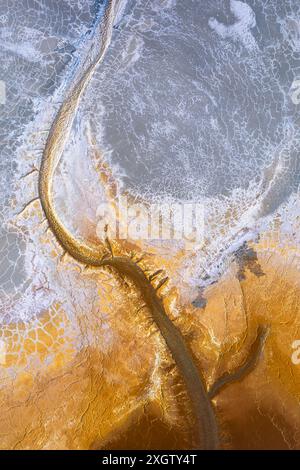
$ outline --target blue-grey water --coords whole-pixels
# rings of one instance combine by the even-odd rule
[[[235,0],[123,0],[120,5],[111,43],[105,58],[90,84],[81,104],[73,129],[72,149],[66,149],[65,164],[76,155],[77,172],[70,184],[92,190],[83,168],[88,158],[88,144],[81,139],[88,125],[100,152],[124,188],[148,200],[198,201],[205,205],[206,248],[199,253],[198,268],[193,280],[196,284],[221,272],[224,259],[245,239],[239,235],[250,232],[259,221],[274,214],[298,191],[300,174],[299,141],[300,104],[292,93],[300,79],[300,3],[295,0],[248,0],[243,2]],[[6,104],[1,104],[0,151],[1,234],[0,238],[1,262],[1,304],[4,309],[22,296],[33,281],[27,258],[41,259],[41,255],[35,256],[32,225],[16,223],[16,212],[36,190],[35,177],[27,179],[20,185],[20,176],[39,164],[51,119],[40,120],[42,114],[54,116],[58,89],[67,87],[70,75],[80,62],[85,42],[92,30],[96,13],[104,2],[91,0],[27,1],[0,2],[0,78],[6,85]],[[72,202],[72,190],[60,183],[57,190],[65,204],[65,216],[72,218],[67,202]],[[31,310],[31,300],[27,300],[25,313]]]
[[[104,65],[99,70],[90,91],[87,107],[90,118],[98,130],[99,142],[112,163],[120,168],[125,184],[140,193],[170,195],[176,198],[194,199],[203,196],[229,195],[236,188],[247,188],[250,182],[260,182],[265,167],[271,164],[277,149],[283,142],[289,129],[293,130],[293,145],[289,147],[291,170],[288,179],[288,187],[279,190],[283,199],[299,185],[299,141],[297,120],[300,108],[293,104],[289,94],[293,82],[300,74],[300,33],[299,24],[300,6],[297,1],[208,1],[203,0],[155,1],[131,1],[115,35]]]

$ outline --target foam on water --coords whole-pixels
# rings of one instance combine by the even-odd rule
[[[225,268],[234,251],[245,241],[254,240],[280,206],[294,194],[299,184],[299,137],[296,124],[297,112],[289,97],[289,90],[299,67],[295,57],[279,30],[268,26],[276,12],[278,24],[286,19],[284,8],[277,11],[272,1],[269,5],[232,0],[229,4],[229,12],[223,2],[185,2],[184,10],[178,2],[153,2],[146,6],[137,1],[135,11],[121,35],[116,35],[105,64],[94,80],[93,90],[98,89],[100,106],[87,95],[84,105],[95,127],[99,145],[118,178],[122,179],[125,188],[153,203],[189,201],[203,203],[206,210],[205,245],[196,258],[197,269],[193,277],[198,285],[214,281]],[[281,69],[274,67],[278,62],[283,64]]]
[[[236,22],[232,25],[226,25],[220,22],[215,18],[210,18],[209,23],[210,27],[219,34],[222,38],[226,39],[230,38],[236,41],[241,41],[246,48],[250,50],[254,50],[258,48],[258,46],[252,34],[251,29],[256,26],[256,21],[255,14],[253,10],[247,3],[235,0],[230,0],[230,7],[231,11],[236,18]]]

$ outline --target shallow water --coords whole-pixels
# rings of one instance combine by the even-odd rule
[[[300,9],[297,2],[250,2],[196,1],[186,0],[182,2],[157,0],[152,2],[134,1],[116,32],[104,65],[99,70],[86,100],[89,117],[96,128],[100,146],[106,153],[110,162],[119,169],[126,186],[141,194],[171,196],[177,199],[198,199],[202,196],[213,197],[223,195],[229,196],[235,188],[248,188],[252,180],[258,185],[265,167],[271,164],[275,153],[290,128],[297,134],[296,119],[300,112],[290,99],[289,93],[294,79],[300,71],[299,25],[297,21]],[[299,183],[299,163],[297,158],[297,165],[292,166],[288,181],[290,187],[275,201],[277,206]],[[294,162],[299,150],[297,135],[289,151]]]
[[[299,338],[300,201],[299,196],[299,106],[290,90],[299,74],[300,34],[300,8],[297,1],[173,0],[121,0],[110,47],[77,109],[78,77],[84,77],[110,34],[99,36],[100,26],[97,15],[105,2],[69,0],[26,1],[0,5],[0,51],[8,101],[2,106],[0,249],[0,393],[1,399],[0,448],[101,448],[106,447],[193,448],[195,436],[191,415],[193,400],[197,411],[208,391],[233,372],[236,379],[210,407],[217,416],[222,448],[299,448],[299,370],[291,360],[294,341]],[[92,258],[77,256],[87,251],[72,249],[56,227],[67,228],[75,239],[103,246],[96,236],[97,205],[118,190],[116,182],[122,182],[121,189],[138,201],[200,202],[204,207],[204,244],[183,249],[182,240],[106,242],[110,264],[120,267],[114,271],[90,266]],[[36,200],[41,164],[49,156],[59,162],[53,181],[54,221],[41,210],[41,202],[52,196],[51,175],[46,177],[51,189]],[[251,352],[261,330],[266,341],[253,357]],[[198,425],[205,421],[205,409],[199,411]],[[185,344],[194,352],[190,359]],[[185,391],[180,389],[185,376]],[[205,388],[199,387],[199,375]],[[111,187],[104,186],[111,179]]]
[[[299,106],[292,101],[291,86],[300,73],[300,8],[297,2],[227,1],[157,0],[151,1],[129,0],[120,3],[120,8],[109,50],[88,88],[75,120],[70,141],[66,148],[56,185],[57,203],[66,224],[76,231],[84,209],[91,220],[101,196],[97,178],[89,166],[89,142],[84,138],[86,126],[90,129],[100,151],[123,187],[149,201],[198,201],[205,207],[205,247],[197,252],[192,272],[189,262],[184,276],[194,286],[212,282],[222,273],[235,251],[246,241],[254,240],[268,221],[299,187]],[[36,194],[36,179],[30,178],[20,182],[20,177],[39,165],[46,136],[64,91],[68,89],[70,77],[80,67],[85,43],[92,28],[96,11],[103,2],[82,2],[64,1],[58,5],[47,1],[32,14],[31,6],[18,16],[19,2],[7,9],[3,6],[1,41],[4,57],[3,76],[7,76],[7,102],[2,107],[2,151],[1,192],[4,201],[2,212],[2,239],[12,240],[3,256],[10,267],[9,255],[17,259],[18,281],[16,286],[3,276],[4,306],[8,288],[18,299],[31,281],[31,268],[24,259],[24,240],[31,241],[32,221],[22,222],[22,230],[15,230],[16,211]],[[81,206],[83,199],[89,202]]]

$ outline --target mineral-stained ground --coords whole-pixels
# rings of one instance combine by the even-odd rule
[[[126,0],[0,0],[0,137],[1,145],[0,182],[0,449],[300,449],[300,155],[300,5],[298,0]],[[193,204],[203,207],[202,243],[176,239],[114,238],[106,225],[103,235],[97,230],[100,202],[114,209],[120,195],[125,196],[132,206],[138,202],[147,211],[151,206]],[[186,366],[188,356],[201,387],[196,389]],[[100,256],[113,265],[105,267],[97,261]],[[123,272],[116,264],[119,258],[125,259]],[[124,223],[122,210],[118,221]]]

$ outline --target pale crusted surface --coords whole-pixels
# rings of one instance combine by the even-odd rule
[[[39,319],[39,324],[11,324],[5,328],[4,335],[8,340],[8,362],[2,370],[1,385],[1,448],[85,448],[117,445],[110,441],[112,436],[119,446],[126,446],[138,425],[148,430],[144,439],[141,433],[137,446],[146,447],[154,443],[158,433],[165,435],[164,420],[169,431],[167,442],[170,446],[189,447],[191,440],[188,423],[189,407],[183,387],[176,385],[180,379],[174,370],[167,381],[165,371],[170,359],[158,335],[149,336],[149,319],[135,313],[136,293],[132,292],[129,298],[111,277],[107,281],[99,318],[95,306],[83,316],[79,313],[77,319],[77,328],[71,328],[61,306],[55,305]],[[172,302],[181,313],[176,323],[185,334],[201,367],[205,370],[208,384],[225,371],[233,369],[245,358],[255,335],[257,324],[270,324],[270,329],[263,355],[256,369],[239,384],[230,385],[215,399],[217,414],[221,426],[224,448],[300,447],[299,426],[299,394],[300,368],[291,363],[291,344],[300,334],[299,310],[300,290],[292,265],[275,255],[258,254],[258,258],[265,275],[259,278],[248,272],[244,281],[238,281],[234,271],[208,290],[206,309],[196,309],[180,305],[180,293]],[[73,345],[88,334],[95,346],[82,347],[79,353]],[[110,344],[104,332],[107,327],[104,317],[109,324],[111,333]],[[22,330],[22,340],[18,341],[16,332]],[[22,354],[13,355],[21,346]],[[104,283],[103,275],[99,275],[99,282]],[[43,368],[38,365],[42,357]]]
[[[99,245],[95,230],[97,205],[102,198],[113,200],[119,190],[134,190],[144,204],[160,195],[202,197],[207,211],[204,247],[186,253],[178,243],[111,242],[115,255],[146,254],[139,264],[148,274],[163,270],[151,283],[156,287],[166,275],[170,280],[158,290],[168,316],[180,330],[193,353],[199,372],[204,374],[208,389],[225,373],[234,373],[248,360],[259,327],[266,325],[270,328],[256,366],[238,383],[227,384],[213,400],[219,425],[222,448],[300,448],[299,410],[300,366],[292,363],[293,341],[300,339],[299,240],[299,173],[297,111],[288,94],[298,68],[299,42],[298,6],[291,0],[280,6],[272,0],[262,8],[260,1],[230,1],[225,9],[222,1],[196,3],[187,0],[184,10],[177,1],[132,2],[135,12],[119,22],[104,68],[98,71],[78,113],[54,182],[54,200],[60,218],[74,236]],[[196,445],[191,404],[178,371],[135,286],[115,272],[84,267],[64,253],[48,227],[36,195],[40,156],[74,64],[80,57],[94,13],[92,2],[65,0],[52,10],[37,9],[36,15],[22,14],[17,28],[3,27],[1,39],[7,58],[5,71],[11,78],[8,89],[9,101],[3,111],[10,132],[3,126],[1,189],[3,197],[1,251],[0,449],[189,448]],[[11,24],[4,4],[1,24]],[[17,139],[23,132],[25,139],[21,146]],[[28,44],[20,45],[19,37],[28,39]],[[9,12],[15,22],[16,7]]]

